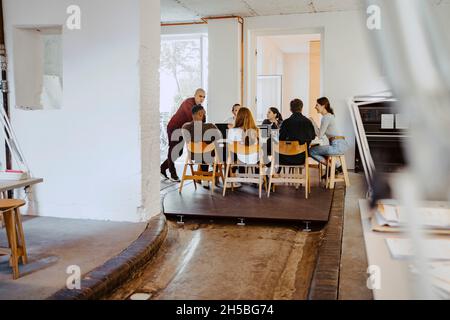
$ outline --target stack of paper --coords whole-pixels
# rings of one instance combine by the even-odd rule
[[[401,207],[392,203],[379,203],[374,216],[376,223],[380,226],[387,226],[396,228],[407,226],[409,213]],[[450,230],[450,208],[446,207],[423,207],[417,209],[422,223],[425,228],[432,229]]]

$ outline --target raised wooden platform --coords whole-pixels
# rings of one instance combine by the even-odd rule
[[[176,215],[206,217],[237,218],[265,219],[276,220],[323,222],[328,221],[333,197],[333,190],[329,190],[313,186],[308,200],[305,199],[304,188],[295,189],[295,187],[281,186],[277,186],[275,193],[271,193],[270,198],[265,195],[260,199],[258,197],[258,189],[248,185],[246,185],[233,191],[227,191],[227,195],[223,197],[221,188],[216,188],[215,192],[212,196],[209,191],[199,186],[196,191],[193,184],[189,184],[184,186],[182,194],[175,190],[168,192],[163,199],[163,212],[167,215]]]

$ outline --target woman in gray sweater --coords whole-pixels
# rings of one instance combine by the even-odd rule
[[[322,118],[320,128],[318,128],[314,121],[312,121],[316,134],[319,139],[326,135],[330,143],[329,145],[312,147],[310,150],[310,156],[325,165],[327,164],[325,157],[332,155],[340,155],[345,153],[348,148],[348,144],[345,139],[345,137],[341,135],[339,130],[337,129],[334,112],[327,97],[323,97],[318,99],[315,107],[318,113],[322,114]]]

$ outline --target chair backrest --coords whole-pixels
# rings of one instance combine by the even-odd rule
[[[198,154],[202,154],[209,153],[215,150],[215,145],[214,143],[198,142],[189,142],[191,143],[187,143],[187,149],[189,153]]]
[[[301,145],[298,141],[279,141],[279,143],[275,144],[275,151],[281,155],[292,156],[298,155],[304,153],[307,158],[308,154],[308,147],[306,143]]]
[[[234,142],[229,143],[229,151],[236,154],[241,155],[245,155],[254,154],[259,152],[259,144],[246,145],[236,141]]]

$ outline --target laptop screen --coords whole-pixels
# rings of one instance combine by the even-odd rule
[[[223,139],[226,139],[227,137],[228,124],[226,123],[217,123],[215,124],[217,128],[218,128],[222,135]]]

